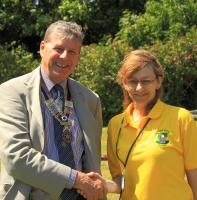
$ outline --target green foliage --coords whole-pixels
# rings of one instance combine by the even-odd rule
[[[126,7],[131,10],[135,10],[136,13],[141,12],[144,8],[145,0],[141,1],[134,0],[126,1],[122,1],[110,0],[106,1],[100,0],[92,0],[94,1],[86,0],[38,0],[38,4],[35,4],[36,0],[21,0],[23,1],[15,0],[1,0],[0,7],[0,36],[1,44],[10,43],[16,40],[17,44],[24,44],[29,51],[34,53],[34,56],[36,56],[36,52],[40,41],[43,36],[45,31],[49,24],[57,20],[61,20],[62,19],[75,21],[82,25],[86,31],[85,44],[98,43],[101,39],[107,35],[114,35],[118,30],[118,21],[123,9]]]
[[[74,79],[75,78],[90,88],[94,91],[99,94],[102,103],[103,113],[104,124],[106,124],[111,117],[115,114],[119,113],[122,109],[121,104],[122,106],[121,90],[116,80],[117,72],[119,68],[121,62],[125,53],[129,48],[123,45],[118,44],[113,44],[105,46],[103,45],[97,45],[93,44],[88,46],[83,46],[82,50],[80,63],[77,70],[74,75]]]
[[[84,0],[80,1],[76,0],[75,1],[71,0],[65,0],[60,2],[60,4],[57,11],[58,11],[60,18],[67,20],[73,20],[81,24],[86,32],[85,39],[85,44],[88,44],[94,42],[98,43],[104,36],[110,34],[114,34],[117,30],[119,17],[121,13],[121,10],[119,10],[118,4],[114,4],[114,0],[103,1],[101,0],[94,1]],[[112,24],[113,22],[113,26],[109,27],[109,24]]]
[[[89,16],[88,14],[90,11],[90,7],[89,9],[88,2],[90,1],[85,0],[80,3],[79,1],[67,0],[65,0],[61,2],[58,8],[58,12],[62,19],[65,20],[74,20],[82,22],[89,20]]]
[[[46,28],[50,23],[59,18],[56,13],[55,10],[59,2],[57,1],[45,1],[47,0],[39,1],[41,3],[37,6],[33,3],[34,1],[25,0],[21,1],[15,0],[2,0],[0,6],[0,36],[1,44],[3,45],[7,43],[10,44],[14,41],[16,42],[16,46],[21,45],[25,46],[27,50],[34,53],[34,56],[37,56],[37,52],[39,43],[44,34]]]
[[[154,52],[162,64],[164,68],[165,72],[164,91],[164,100],[169,103],[185,107],[189,109],[193,109],[197,107],[197,63],[197,43],[196,45],[197,37],[197,28],[192,28],[186,35],[179,38],[173,37],[165,44],[159,41],[152,46],[145,47],[153,52]]]
[[[171,37],[177,37],[184,36],[189,29],[196,25],[197,17],[197,2],[193,0],[167,0],[153,1],[147,1],[146,8],[146,12],[142,15],[138,15],[134,14],[128,10],[124,11],[123,15],[120,19],[119,25],[121,30],[116,34],[116,40],[119,40],[123,42],[127,42],[135,48],[138,48],[145,45],[152,45],[155,40],[162,40],[163,42],[167,41]]]
[[[10,38],[6,35],[2,34],[2,39],[6,41],[7,42],[15,40],[17,41],[21,41],[25,38],[29,36],[30,37],[34,37],[35,35],[40,36],[43,32],[43,27],[45,28],[48,23],[52,21],[53,16],[51,11],[51,7],[55,7],[57,5],[54,3],[50,3],[54,6],[48,6],[51,4],[41,1],[44,5],[45,6],[39,5],[41,6],[37,7],[33,4],[33,1],[25,0],[21,1],[7,0],[3,0],[1,4],[0,15],[0,23],[1,21],[0,31],[3,33],[9,34]]]
[[[37,61],[33,61],[33,57],[31,53],[29,53],[24,49],[20,46],[19,46],[15,48],[11,48],[7,46],[0,46],[0,83],[5,82],[5,81],[14,77],[16,77],[26,73],[30,71],[36,66],[38,65],[38,62]]]
[[[102,0],[39,0],[39,4],[35,6],[34,1],[25,0],[21,1],[17,0],[2,0],[0,6],[0,83],[30,71],[37,66],[39,61],[34,59],[38,57],[37,51],[39,43],[48,25],[52,22],[59,19],[73,20],[81,24],[86,32],[85,45],[82,49],[81,61],[76,72],[73,76],[87,86],[99,94],[102,100],[104,124],[106,125],[111,117],[122,110],[122,92],[116,81],[116,75],[125,54],[129,50],[139,48],[145,48],[153,52],[158,58],[164,67],[165,71],[164,94],[164,100],[171,104],[183,106],[189,109],[197,109],[197,68],[196,64],[197,59],[196,55],[197,49],[196,43],[197,39],[197,2],[194,0],[146,0],[141,1],[133,0],[110,0],[106,1]]]

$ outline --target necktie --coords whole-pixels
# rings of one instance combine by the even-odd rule
[[[75,167],[74,159],[71,143],[67,143],[67,145],[62,145],[63,140],[62,137],[64,126],[59,123],[58,120],[53,117],[54,125],[54,130],[55,140],[58,152],[59,158],[59,162],[72,168],[73,170]],[[61,110],[59,111],[63,111],[64,107],[64,100],[65,102],[64,95],[64,91],[61,85],[56,84],[52,89],[51,91],[51,95],[54,101],[54,104]],[[79,196],[75,189],[64,189],[60,196],[60,200],[76,200],[78,197]]]
[[[63,111],[64,101],[65,101],[64,96],[64,91],[62,86],[58,84],[57,84],[55,85],[54,85],[51,91],[51,95],[54,101],[54,102],[58,108],[62,111]]]

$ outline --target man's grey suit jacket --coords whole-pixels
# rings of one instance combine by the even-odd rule
[[[30,73],[3,83],[0,87],[0,150],[1,162],[0,197],[1,200],[28,200],[32,187],[38,188],[48,193],[50,199],[57,199],[64,187],[69,187],[66,184],[71,169],[66,166],[49,159],[44,155],[42,153],[45,138],[44,135],[43,121],[40,104],[40,66]],[[101,108],[100,101],[98,95],[94,93],[76,81],[69,78],[68,83],[71,94],[83,134],[84,138],[85,153],[83,163],[86,172],[93,171],[100,172],[100,147],[102,123]]]

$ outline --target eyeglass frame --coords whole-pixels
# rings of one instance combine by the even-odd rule
[[[131,80],[133,79],[129,80],[126,80],[125,83],[128,87],[132,88],[136,88],[138,86],[139,82],[142,87],[147,87],[151,85],[157,78],[155,77],[154,79],[150,79],[138,80]]]

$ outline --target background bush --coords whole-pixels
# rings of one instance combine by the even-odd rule
[[[197,33],[196,28],[192,28],[191,30],[187,32],[186,36],[178,37],[172,37],[169,41],[164,44],[160,41],[156,42],[153,46],[147,48],[153,52],[157,57],[160,61],[164,68],[165,72],[164,89],[164,93],[163,97],[164,101],[165,101],[174,105],[186,107],[188,109],[197,109],[197,43],[196,45],[197,37]]]
[[[121,90],[116,81],[117,72],[119,68],[120,64],[123,59],[125,53],[129,48],[125,45],[120,44],[116,44],[102,45],[101,44],[95,45],[95,44],[83,47],[82,50],[82,54],[81,58],[80,63],[77,70],[74,75],[74,79],[75,78],[90,88],[97,93],[98,93],[101,99],[103,111],[103,117],[105,125],[111,117],[115,114],[119,113],[122,109],[122,95]]]
[[[21,46],[14,47],[10,47],[10,45],[3,45],[5,46],[0,46],[0,83],[4,82],[14,77],[19,76],[26,73],[30,71],[34,68],[39,64],[38,60],[34,60],[33,57],[32,53],[30,53]]]

